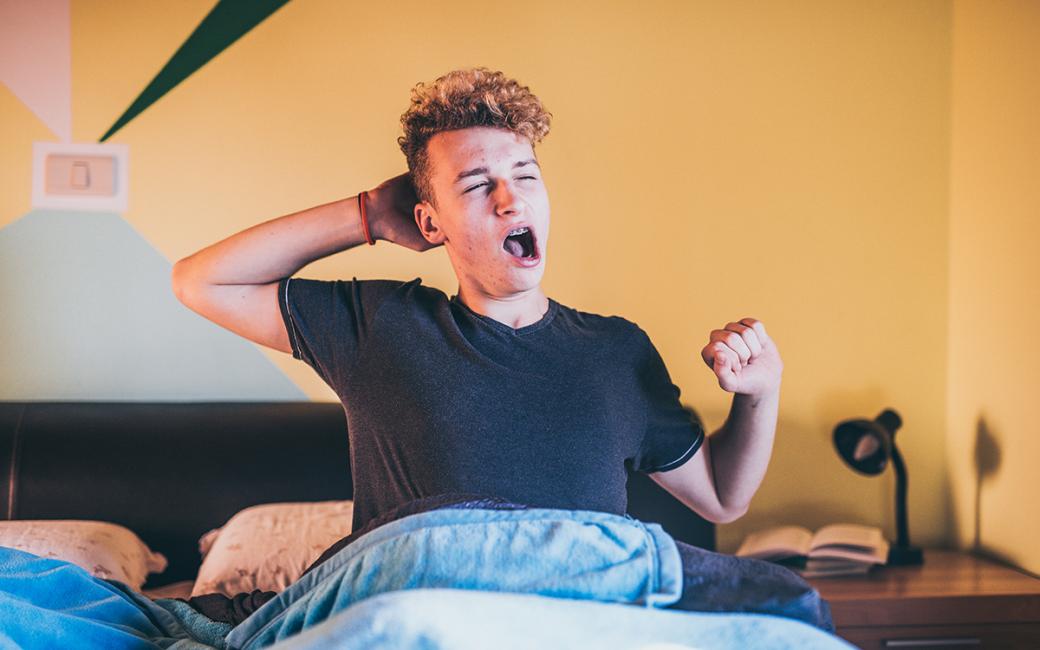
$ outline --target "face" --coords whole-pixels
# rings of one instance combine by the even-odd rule
[[[416,205],[416,222],[428,241],[444,244],[460,283],[469,291],[477,290],[489,297],[508,298],[538,288],[544,271],[550,216],[548,196],[531,142],[507,130],[487,127],[473,127],[438,133],[428,142],[427,149],[431,170],[431,181],[436,207],[426,202]],[[527,233],[510,234],[527,227]]]

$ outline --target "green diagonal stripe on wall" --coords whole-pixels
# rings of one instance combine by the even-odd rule
[[[289,0],[220,0],[156,76],[129,107],[98,141],[103,142],[151,105],[286,3]]]

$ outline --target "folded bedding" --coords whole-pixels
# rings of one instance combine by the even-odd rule
[[[528,621],[531,634],[564,636],[595,620],[601,627],[613,618],[606,611],[617,612],[616,621],[644,631],[646,642],[667,639],[656,631],[663,613],[675,618],[676,630],[688,624],[687,638],[697,640],[696,630],[729,628],[736,638],[758,625],[816,643],[799,647],[849,647],[824,631],[830,623],[825,604],[794,588],[773,599],[780,617],[762,613],[719,615],[664,610],[692,599],[684,588],[684,573],[691,561],[658,525],[602,512],[492,507],[415,509],[411,513],[356,534],[334,548],[284,591],[251,604],[256,607],[237,626],[211,619],[180,599],[151,600],[118,581],[94,577],[73,564],[0,547],[0,643],[5,647],[67,647],[214,649],[231,650],[275,647],[320,648],[347,631],[376,621],[365,612],[414,617],[412,630],[445,628],[448,619],[430,614],[438,607],[391,609],[392,596],[462,590],[471,596],[525,595],[534,600],[486,598],[487,621],[499,615]],[[556,618],[560,629],[554,630],[538,623],[546,608],[569,608],[578,603],[600,605]],[[485,608],[447,626],[480,628]],[[731,644],[713,631],[718,644],[697,647],[750,647],[746,640]],[[419,647],[399,638],[384,647]]]
[[[327,618],[330,612],[339,611],[375,595],[401,590],[439,587],[534,594],[559,598],[589,599],[659,608],[675,602],[681,596],[681,563],[674,541],[659,526],[600,512],[538,509],[516,510],[472,510],[448,508],[407,516],[365,534],[262,607],[227,636],[228,649],[265,648]]]

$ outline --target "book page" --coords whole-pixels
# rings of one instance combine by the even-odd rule
[[[822,528],[814,535],[810,545],[809,555],[814,558],[842,558],[869,563],[886,563],[889,544],[884,538],[880,528],[853,524],[832,524]]]
[[[811,549],[831,544],[849,546],[857,546],[863,548],[875,548],[884,540],[880,528],[854,524],[833,524],[820,528],[813,537]]]
[[[749,534],[734,555],[741,557],[750,557],[760,559],[771,559],[807,555],[812,537],[811,531],[799,526],[781,526],[767,529]]]

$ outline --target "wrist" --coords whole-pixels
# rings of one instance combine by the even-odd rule
[[[780,386],[779,383],[773,386],[754,393],[735,393],[734,398],[746,403],[753,408],[756,408],[763,404],[774,403],[779,403]]]
[[[385,227],[386,221],[384,217],[388,208],[386,205],[388,198],[385,193],[378,189],[368,190],[365,195],[366,215],[370,237],[375,241],[381,240],[388,241],[388,234]]]
[[[367,191],[361,191],[353,198],[356,214],[356,219],[355,226],[360,232],[360,243],[374,244],[376,240],[374,236],[372,205],[372,201],[371,197]]]

